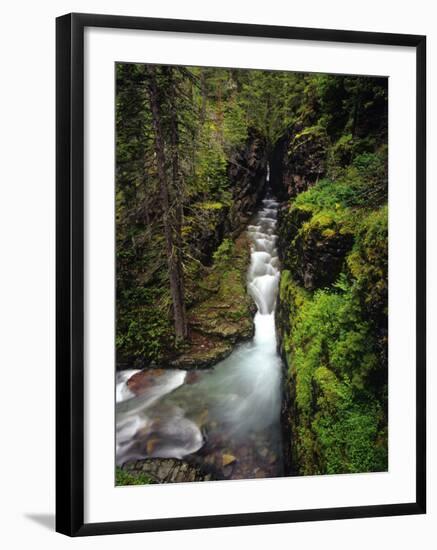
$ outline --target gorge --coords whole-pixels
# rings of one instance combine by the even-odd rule
[[[387,79],[226,69],[157,67],[147,71],[140,65],[117,65],[117,303],[116,442],[117,484],[236,479],[387,470],[387,262]],[[175,293],[170,291],[169,273],[176,280],[182,301],[177,321],[182,337],[174,333]],[[163,135],[160,154],[156,150],[156,130]],[[171,202],[162,202],[164,188]]]

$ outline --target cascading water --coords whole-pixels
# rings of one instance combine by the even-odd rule
[[[211,369],[191,375],[184,370],[162,370],[150,386],[136,397],[125,384],[136,371],[122,371],[117,378],[116,443],[116,458],[118,465],[130,460],[152,457],[169,457],[180,458],[188,456],[226,478],[239,479],[283,476],[280,417],[281,397],[281,361],[276,351],[276,341],[274,312],[280,273],[277,253],[275,232],[278,203],[273,198],[265,198],[258,213],[247,230],[251,245],[251,261],[248,272],[248,290],[255,302],[258,310],[254,318],[255,334],[251,341],[238,346],[231,355]]]

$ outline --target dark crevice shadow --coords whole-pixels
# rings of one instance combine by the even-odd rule
[[[55,529],[55,515],[53,514],[34,514],[30,513],[32,514],[25,514],[26,518],[31,520],[49,530],[54,531]]]

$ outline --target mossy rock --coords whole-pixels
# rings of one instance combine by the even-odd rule
[[[344,266],[347,255],[350,251],[354,242],[353,223],[344,211],[340,212],[324,210],[315,212],[310,205],[295,206],[282,213],[279,219],[279,249],[284,267],[292,273],[294,277],[305,289],[312,290],[328,287],[335,283]]]
[[[251,338],[254,333],[253,317],[256,309],[247,291],[246,284],[246,275],[250,260],[250,253],[249,244],[245,235],[241,235],[235,242],[227,238],[218,253],[214,254],[215,262],[206,272],[202,280],[199,284],[204,292],[203,299],[194,304],[187,312],[190,331],[190,337],[181,352],[167,360],[169,365],[181,368],[199,368],[210,367],[230,354],[237,343]]]

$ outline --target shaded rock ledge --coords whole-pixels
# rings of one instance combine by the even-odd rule
[[[123,465],[122,469],[127,471],[133,475],[142,473],[147,475],[153,483],[169,483],[201,481],[208,481],[216,479],[211,472],[207,473],[198,466],[190,463],[186,461],[172,458],[154,458],[128,462]]]

